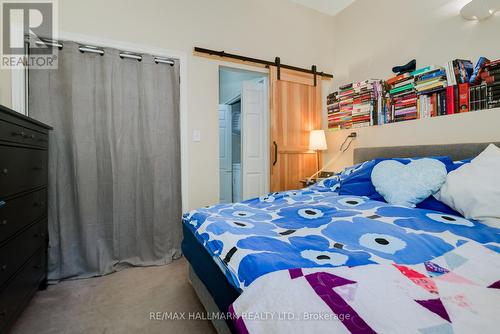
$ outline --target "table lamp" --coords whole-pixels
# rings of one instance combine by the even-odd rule
[[[309,149],[315,151],[317,160],[317,169],[315,170],[320,170],[319,155],[319,151],[327,150],[328,149],[326,141],[325,131],[323,130],[312,130],[310,133]]]

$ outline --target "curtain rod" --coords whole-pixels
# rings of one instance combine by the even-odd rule
[[[103,49],[100,49],[96,47],[92,46],[84,45],[86,46],[79,46],[79,51],[83,53],[84,52],[96,53],[102,55],[105,53]]]
[[[38,38],[34,41],[37,46],[52,47],[56,47],[62,50],[64,46],[62,42],[50,39],[44,38]],[[83,53],[84,52],[96,53],[102,55],[105,53],[104,49],[95,46],[87,45],[79,45],[78,50]],[[122,58],[136,59],[134,60],[142,61],[143,55],[136,53],[126,51],[122,51],[118,54]],[[157,64],[167,64],[173,66],[175,65],[175,61],[169,58],[156,56],[153,56],[153,61]],[[26,42],[29,42],[31,36],[27,35],[25,38]]]
[[[328,78],[333,78],[333,75],[324,72],[320,72],[316,71],[316,67],[314,64],[311,69],[307,69],[284,64],[280,63],[280,58],[276,56],[276,60],[274,62],[260,59],[243,56],[229,53],[227,53],[224,51],[219,51],[198,47],[194,47],[194,51],[200,53],[217,56],[225,58],[230,58],[246,62],[250,62],[264,65],[267,67],[271,66],[275,66],[283,68],[306,73],[313,74]]]

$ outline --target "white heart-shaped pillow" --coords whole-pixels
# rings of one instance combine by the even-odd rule
[[[371,176],[372,182],[377,192],[390,204],[410,207],[414,207],[428,197],[439,191],[446,180],[447,172],[445,165],[436,159],[424,158],[411,161],[407,166],[395,160],[386,160],[379,163],[374,167]]]

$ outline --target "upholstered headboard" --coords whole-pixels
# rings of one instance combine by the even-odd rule
[[[354,155],[353,159],[355,164],[378,158],[398,158],[413,157],[436,156],[448,156],[455,160],[460,160],[475,157],[485,149],[490,143],[466,143],[462,144],[429,145],[409,146],[382,147],[364,148],[358,148],[354,149]],[[494,142],[494,144],[500,147],[500,142]]]

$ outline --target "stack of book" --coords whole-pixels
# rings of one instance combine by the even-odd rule
[[[478,62],[469,81],[470,85],[469,96],[469,106],[471,111],[483,110],[500,107],[500,60],[498,60],[491,62],[485,57],[481,57]]]
[[[414,86],[414,78],[409,72],[389,79],[386,82],[389,89],[389,93],[391,109],[389,118],[394,122],[409,120],[418,118],[417,111],[417,95]]]
[[[339,116],[340,118],[339,125],[341,129],[347,129],[352,127],[353,98],[354,94],[353,83],[344,85],[339,88]]]
[[[446,96],[447,110],[447,114],[451,114],[471,111],[470,104],[470,80],[474,81],[474,69],[471,61],[467,60],[456,59],[447,63],[445,66],[447,81],[447,91]]]
[[[485,66],[485,69],[481,76],[482,79],[486,85],[486,90],[485,97],[486,95],[487,108],[500,108],[500,59],[492,62]]]
[[[483,73],[485,69],[486,65],[490,64],[490,60],[484,57],[480,57],[472,74],[470,77],[469,82],[470,85],[477,85],[481,84],[483,80],[482,79]]]
[[[417,110],[418,118],[426,118],[444,115],[447,115],[447,108],[446,104],[447,98],[446,94],[447,82],[447,76],[444,68],[437,66],[429,66],[410,73],[414,76],[415,84],[415,89],[417,93]]]
[[[396,76],[385,81],[377,80],[368,80],[342,86],[339,92],[329,95],[328,100],[328,114],[329,128],[344,129],[374,125],[379,125],[401,121],[496,108],[500,108],[500,60],[491,61],[484,57],[480,57],[475,67],[472,62],[468,60],[456,59],[447,63],[443,67],[437,66],[430,66],[408,73]]]
[[[382,98],[383,102],[383,106],[380,110],[378,118],[378,123],[379,125],[388,124],[393,122],[392,117],[392,111],[391,98],[389,94],[389,86],[385,80],[381,83],[383,84],[382,91],[383,96]]]
[[[488,106],[486,94],[487,87],[482,78],[484,74],[486,67],[490,62],[490,60],[484,57],[480,57],[469,80],[469,110],[474,111],[488,109]]]
[[[476,111],[488,109],[487,90],[487,85],[485,84],[482,84],[474,86],[470,86],[469,91],[469,107],[470,111]]]
[[[328,127],[330,129],[340,129],[340,117],[339,113],[340,113],[339,95],[338,91],[328,95],[327,100]]]
[[[373,125],[377,123],[374,119],[377,114],[377,106],[378,102],[377,99],[378,95],[377,84],[380,85],[380,80],[372,80],[374,79],[353,83],[354,94],[353,97],[352,122],[352,127],[355,128]]]

